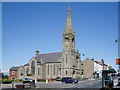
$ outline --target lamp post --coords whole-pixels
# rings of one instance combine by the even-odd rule
[[[85,56],[85,54],[80,54],[80,56]],[[81,60],[82,62],[82,59]]]
[[[85,71],[83,70],[83,63],[82,62],[80,63],[81,65],[80,65],[80,77],[82,78],[83,77],[83,72]],[[85,56],[85,54],[80,54],[80,56]],[[82,60],[81,61],[82,61]]]
[[[115,43],[118,43],[118,59],[116,59],[116,65],[118,65],[118,73],[120,73],[120,49],[119,45],[120,43],[120,39],[115,40]]]

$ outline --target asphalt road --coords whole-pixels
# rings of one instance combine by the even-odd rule
[[[42,83],[36,83],[37,88],[102,88],[102,83],[101,79],[97,79],[95,80],[91,80],[79,81],[79,82],[74,84],[72,83],[66,83],[56,82]]]
[[[85,85],[81,88],[102,88],[102,81],[97,81],[95,82],[89,82]]]
[[[89,80],[80,81],[77,83],[72,84],[74,83],[63,83],[59,81],[54,82],[50,82],[46,83],[47,82],[42,82],[36,83],[36,87],[33,88],[100,88],[103,86],[101,85],[102,83],[101,79],[91,79]],[[2,84],[2,88],[12,88],[12,84]],[[14,89],[15,87],[16,84],[21,84],[19,83],[14,83]]]

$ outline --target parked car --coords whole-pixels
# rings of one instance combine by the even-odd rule
[[[24,78],[23,82],[24,81],[28,81],[32,82],[33,80],[30,78]]]
[[[74,79],[71,77],[63,77],[61,80],[62,83],[78,83],[78,80]]]
[[[31,88],[31,86],[36,87],[35,82],[36,81],[30,78],[24,78],[23,83],[25,86],[25,88]]]

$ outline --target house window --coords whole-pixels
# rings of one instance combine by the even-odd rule
[[[48,76],[49,74],[49,64],[48,66]]]
[[[12,71],[12,75],[15,75],[15,71]]]
[[[14,79],[16,78],[11,78]]]
[[[20,75],[23,75],[23,70],[21,70]]]
[[[26,74],[28,74],[28,68],[26,68]]]
[[[35,73],[35,62],[33,60],[31,63],[31,74],[34,75]]]

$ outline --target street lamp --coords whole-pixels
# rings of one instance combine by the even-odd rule
[[[85,56],[85,54],[80,54],[83,56]]]
[[[85,56],[85,54],[80,54],[80,56]]]
[[[119,45],[118,46],[118,59],[116,59],[116,65],[118,65],[118,73],[120,73],[120,63],[119,50]],[[120,43],[120,39],[118,39],[114,41],[116,42],[114,43],[118,43],[118,45]]]

